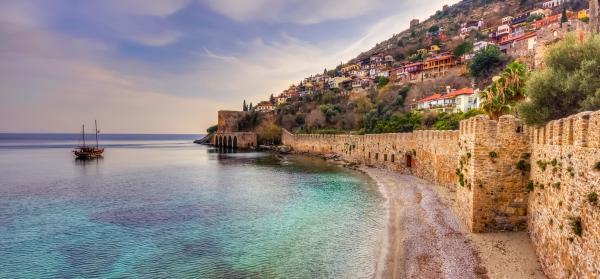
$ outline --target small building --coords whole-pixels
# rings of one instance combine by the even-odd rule
[[[282,105],[286,103],[288,99],[287,97],[283,96],[278,96],[280,97],[276,97],[275,100],[277,105]]]
[[[417,80],[421,78],[424,65],[422,62],[418,62],[414,63],[408,64],[403,67],[403,71],[405,75],[405,81],[409,81],[408,82]]]
[[[581,20],[582,19],[589,18],[588,11],[585,9],[583,9],[577,12],[577,18]]]
[[[505,24],[498,26],[497,30],[496,35],[497,36],[499,37],[503,35],[507,35],[511,33],[511,29],[510,25],[506,24]]]
[[[255,109],[256,110],[260,112],[265,112],[272,111],[276,108],[275,107],[272,103],[267,101],[263,101],[258,104]]]
[[[328,83],[329,89],[339,89],[341,84],[348,81],[351,81],[351,79],[346,77],[336,77],[329,79]]]
[[[559,6],[567,2],[567,0],[549,0],[551,1],[546,1],[542,3],[542,7],[545,9],[551,9]]]
[[[425,78],[437,78],[443,76],[452,68],[456,66],[458,62],[454,55],[447,54],[445,55],[440,55],[428,58],[425,61],[423,69]]]
[[[468,21],[464,23],[461,23],[460,35],[463,39],[464,38],[468,37],[471,31],[478,30],[483,26],[483,21]]]
[[[503,26],[505,24],[510,24],[512,22],[513,18],[512,16],[507,16],[502,18],[502,22]]]
[[[440,112],[466,112],[470,110],[479,108],[479,97],[475,89],[469,88],[464,88],[457,90],[451,90],[448,86],[445,93],[436,93],[418,101],[417,109],[422,110],[434,110]]]

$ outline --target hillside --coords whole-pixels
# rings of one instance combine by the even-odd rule
[[[489,85],[491,79],[511,61],[518,60],[533,68],[541,64],[539,57],[543,50],[542,46],[571,31],[585,29],[587,24],[587,0],[573,0],[560,5],[549,6],[544,1],[524,0],[499,1],[495,0],[465,0],[451,6],[445,6],[429,18],[420,22],[411,22],[411,27],[396,34],[334,69],[310,76],[255,107],[244,108],[253,112],[251,117],[257,125],[262,125],[259,112],[276,111],[275,124],[296,133],[338,133],[342,132],[363,133],[405,132],[417,129],[456,129],[460,120],[478,114],[479,101],[477,92]],[[456,105],[460,101],[469,105]],[[496,49],[485,52],[490,46]]]

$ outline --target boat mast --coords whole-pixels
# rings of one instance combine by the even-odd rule
[[[96,136],[95,134],[96,138],[96,146],[98,149],[98,131],[97,124],[97,120],[95,120],[95,128]]]
[[[82,126],[82,133],[83,143],[83,147],[85,147],[85,127],[83,123]]]

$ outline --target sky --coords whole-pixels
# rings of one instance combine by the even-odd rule
[[[254,103],[267,99],[270,94],[277,94],[293,83],[350,59],[407,28],[412,18],[426,19],[445,4],[454,4],[453,0],[150,0],[1,0],[0,5],[0,132],[77,132],[82,122],[91,125],[97,118],[104,133],[203,133],[207,127],[217,123],[217,110],[240,110],[244,99]]]

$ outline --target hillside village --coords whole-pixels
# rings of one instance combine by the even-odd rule
[[[512,60],[518,60],[531,69],[543,68],[543,56],[547,47],[561,39],[569,32],[585,32],[589,30],[590,15],[588,1],[551,0],[547,1],[463,1],[452,6],[445,6],[428,20],[421,22],[417,19],[411,20],[409,28],[346,63],[306,78],[254,106],[245,102],[242,110],[275,114],[276,124],[291,131],[300,132],[323,131],[323,127],[338,131],[357,131],[369,124],[369,112],[373,110],[390,110],[389,115],[414,112],[427,113],[466,113],[477,110],[481,104],[479,92],[489,85],[493,76]],[[499,50],[503,58],[495,69],[486,69],[487,73],[474,73],[471,66],[479,53],[492,48]],[[378,133],[374,128],[366,132]],[[384,96],[390,92],[397,96]]]

